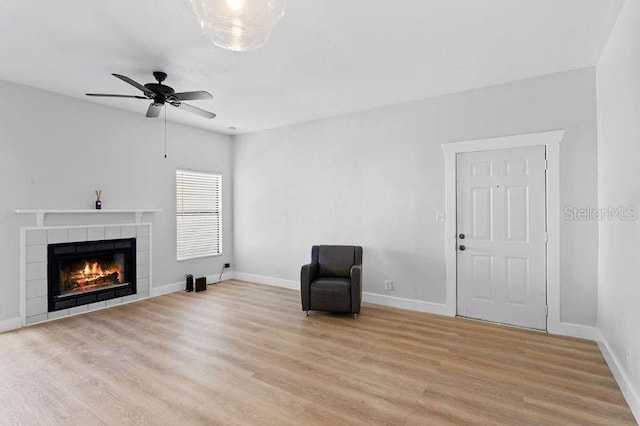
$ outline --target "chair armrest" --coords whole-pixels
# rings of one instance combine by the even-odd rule
[[[355,265],[350,268],[351,288],[351,313],[359,314],[360,312],[362,296],[362,265]]]
[[[311,263],[302,266],[301,271],[301,289],[302,309],[305,311],[310,310],[310,285],[317,277],[318,267],[318,263]]]

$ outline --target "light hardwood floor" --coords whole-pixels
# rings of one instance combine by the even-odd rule
[[[260,424],[286,425],[315,424],[564,424],[636,424],[596,345],[592,342],[366,304],[359,319],[313,312],[308,318],[301,312],[298,292],[229,280],[202,293],[178,293],[43,324],[0,335],[0,424],[38,425],[57,424],[91,425],[96,424]]]

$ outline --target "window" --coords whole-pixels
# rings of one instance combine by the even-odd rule
[[[177,261],[219,255],[221,254],[221,204],[222,174],[177,169],[176,174],[176,197],[177,241]]]

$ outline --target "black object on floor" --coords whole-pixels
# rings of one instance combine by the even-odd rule
[[[206,277],[199,277],[201,278],[197,278],[195,284],[195,291],[198,292],[207,290],[207,288]]]
[[[194,282],[193,275],[189,274],[187,275],[186,276],[186,292],[193,292],[194,288]]]

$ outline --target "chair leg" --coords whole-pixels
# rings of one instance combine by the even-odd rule
[[[309,310],[308,310],[306,311],[305,312],[305,316],[307,316],[308,318],[309,314]]]
[[[354,319],[357,319],[358,318],[358,314],[356,313],[353,314]]]

